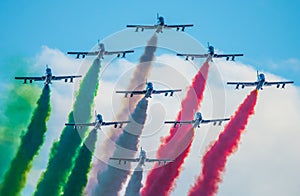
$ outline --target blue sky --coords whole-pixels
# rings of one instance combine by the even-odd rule
[[[0,34],[0,47],[1,55],[0,59],[1,65],[8,57],[17,55],[27,57],[33,56],[40,51],[43,44],[52,48],[56,48],[64,52],[77,49],[85,50],[90,48],[95,44],[97,39],[102,39],[109,35],[125,28],[126,24],[152,24],[156,22],[156,12],[164,16],[167,24],[186,23],[193,23],[195,27],[186,31],[197,39],[204,45],[208,41],[218,49],[225,52],[244,52],[245,56],[241,61],[251,64],[262,70],[269,71],[300,82],[298,78],[300,71],[300,56],[298,52],[300,45],[297,28],[300,24],[299,20],[300,16],[298,9],[300,5],[300,1],[289,1],[289,2],[269,0],[240,1],[236,0],[222,1],[193,1],[189,0],[177,2],[173,1],[99,1],[92,0],[84,1],[62,1],[54,0],[50,2],[46,1],[27,1],[23,0],[15,1],[3,0],[0,4],[1,29]]]

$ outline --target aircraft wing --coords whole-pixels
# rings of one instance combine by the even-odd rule
[[[77,60],[79,57],[80,59],[80,55],[82,58],[85,58],[85,56],[94,56],[99,54],[99,51],[96,51],[92,52],[67,52],[67,54],[76,55]]]
[[[227,59],[228,61],[231,56],[231,60],[234,61],[235,59],[235,57],[239,56],[243,56],[243,54],[214,54],[214,56],[212,57],[217,58],[226,58],[226,61]]]
[[[124,161],[124,163],[129,162],[139,162],[139,158],[134,159],[126,158],[119,158],[111,157],[110,160],[115,160],[119,161],[119,163],[122,161]]]
[[[124,57],[126,57],[124,56],[128,53],[132,53],[135,51],[131,50],[126,50],[128,51],[105,51],[105,53],[103,54],[108,55],[112,55],[116,54],[118,58],[119,56],[120,58],[121,53],[123,58]]]
[[[265,82],[264,85],[269,86],[276,85],[278,89],[279,88],[281,84],[282,88],[284,88],[286,84],[292,84],[295,82],[291,81],[281,81],[277,82]]]
[[[218,122],[218,126],[219,124],[220,126],[223,121],[227,121],[231,119],[229,118],[226,118],[222,119],[217,119],[207,120],[203,120],[202,119],[201,124],[204,123],[204,124],[207,123],[213,123],[213,125],[216,125]]]
[[[71,82],[73,82],[73,78],[78,78],[83,76],[80,75],[73,75],[69,76],[52,76],[52,78],[50,79],[55,80],[61,80],[66,79],[64,80],[68,79],[71,79]]]
[[[136,95],[145,94],[146,92],[146,90],[141,90],[143,91],[116,91],[116,93],[126,94],[125,95],[126,98],[129,93],[131,97],[134,95]]]
[[[190,57],[192,61],[194,58],[207,58],[208,56],[208,54],[182,54],[178,53],[177,56],[181,56],[185,57],[185,58],[187,61]]]
[[[172,90],[155,90],[154,89],[153,94],[158,94],[165,93],[166,97],[168,93],[170,93],[170,97],[171,95],[172,97],[174,92],[179,92],[183,90],[180,89],[176,89]]]
[[[191,121],[166,121],[163,123],[168,124],[174,124],[174,126],[175,128],[178,123],[181,127],[182,124],[193,124],[196,122],[193,120]]]
[[[120,124],[119,128],[122,128],[122,125],[126,123],[130,123],[130,121],[116,121],[114,122],[104,122],[103,121],[102,126],[106,126],[113,125],[115,126],[116,129],[118,124],[119,126]]]
[[[44,81],[45,80],[45,76],[40,76],[42,77],[15,77],[16,80],[24,80],[24,83],[26,83],[26,80],[33,81]]]
[[[246,87],[252,86],[255,86],[259,83],[257,82],[227,82],[227,85],[236,85],[236,89],[238,89],[240,85],[241,86],[242,86],[243,89],[246,85]]]
[[[164,28],[176,28],[177,32],[181,27],[181,31],[184,31],[186,27],[193,27],[193,24],[181,24],[179,25],[164,25]]]
[[[167,162],[174,162],[174,160],[170,159],[148,159],[148,158],[144,161],[149,162],[160,162],[158,163],[162,162],[166,163]]]
[[[94,122],[92,123],[65,123],[66,126],[94,126],[97,124]]]
[[[139,28],[140,29],[143,31],[145,29],[156,29],[157,27],[157,25],[128,25],[125,27],[132,28],[136,28],[136,30],[137,32]]]

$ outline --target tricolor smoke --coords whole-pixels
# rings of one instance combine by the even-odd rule
[[[70,172],[74,165],[74,161],[76,157],[76,153],[80,146],[82,142],[81,138],[78,133],[79,132],[83,137],[87,129],[86,127],[78,130],[70,126],[66,126],[63,130],[61,135],[59,141],[53,143],[51,150],[49,159],[48,164],[46,170],[42,175],[39,183],[36,190],[35,195],[57,195],[61,194],[62,189],[66,182],[68,176]],[[76,118],[76,122],[89,122],[91,119],[91,113],[94,98],[98,89],[99,74],[101,65],[100,61],[97,57],[93,63],[91,67],[88,71],[86,75],[81,83],[80,88],[73,107],[73,111],[69,115],[69,122],[74,123],[74,115]]]
[[[165,166],[157,168],[152,169],[149,173],[147,177],[145,186],[142,190],[142,195],[167,195],[169,191],[171,191],[175,181],[179,175],[182,165],[190,150],[191,143],[193,139],[194,135],[194,131],[191,125],[186,125],[181,127],[172,127],[168,136],[164,140],[159,149],[157,154],[157,158],[166,158],[175,159],[175,161],[170,163]],[[176,121],[183,120],[189,120],[193,119],[194,115],[194,111],[198,109],[203,98],[203,93],[205,89],[206,81],[208,74],[209,67],[209,63],[206,61],[202,66],[199,71],[194,78],[192,84],[189,89],[187,93],[186,98],[182,101],[181,106],[181,110],[177,116]],[[178,155],[178,152],[182,152]]]
[[[86,185],[91,164],[92,158],[93,153],[95,148],[95,144],[97,140],[97,129],[93,129],[89,134],[79,150],[78,156],[76,159],[74,168],[72,170],[71,174],[68,179],[68,181],[65,187],[64,188],[64,194],[62,194],[68,196],[70,195],[74,196],[78,195],[79,196],[83,195],[83,190]]]
[[[30,124],[29,124],[24,136],[22,136],[20,145],[15,157],[12,161],[9,169],[5,175],[4,179],[0,187],[0,195],[19,195],[26,182],[26,177],[32,166],[32,162],[34,157],[38,154],[39,150],[42,145],[44,141],[44,135],[47,129],[46,126],[46,122],[48,121],[50,114],[50,89],[48,85],[45,85],[42,92],[41,96],[37,102],[37,106],[33,113]],[[17,121],[20,119],[15,119],[13,120]]]
[[[123,132],[118,139],[116,143],[116,148],[112,157],[135,158],[135,155],[138,148],[137,148],[147,115],[146,112],[148,105],[148,101],[145,97],[139,102],[131,116],[130,121],[124,129]],[[114,165],[112,161],[110,166],[108,165],[107,169],[101,173],[98,177],[98,185],[92,194],[97,195],[118,195],[118,193],[121,189],[127,178],[130,173],[130,163],[128,163],[121,169],[117,168],[119,163],[117,160]]]
[[[130,178],[128,185],[126,188],[125,196],[140,196],[140,190],[142,187],[142,183],[141,183],[143,175],[143,170],[142,165],[138,164]]]
[[[196,179],[195,183],[191,189],[190,188],[189,194],[194,196],[198,195],[205,196],[211,196],[216,194],[218,190],[218,183],[222,181],[221,176],[225,169],[226,162],[228,157],[237,149],[240,139],[241,135],[245,129],[250,115],[254,114],[254,108],[256,104],[257,98],[257,90],[253,90],[239,107],[235,114],[219,136],[218,140],[215,141],[210,148],[205,154],[202,161],[202,170],[201,175]]]
[[[149,76],[157,45],[157,36],[155,33],[148,42],[143,54],[140,58],[139,63],[135,68],[134,73],[127,89],[130,90],[134,89],[139,90],[144,90],[146,80]],[[107,133],[107,139],[103,142],[99,148],[102,153],[99,155],[101,160],[96,160],[93,164],[89,181],[87,187],[87,192],[90,193],[92,192],[92,189],[94,189],[97,183],[97,177],[107,166],[106,162],[108,161],[109,157],[111,157],[114,151],[115,147],[114,145],[121,133],[122,132],[115,129],[110,129]],[[142,98],[139,96],[134,96],[129,99],[130,102],[128,106],[128,99],[124,100],[122,108],[117,116],[117,119],[124,119],[128,117],[134,110],[138,102]]]

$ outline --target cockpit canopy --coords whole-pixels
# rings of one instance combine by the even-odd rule
[[[153,89],[153,83],[152,82],[148,82],[147,85],[148,90],[149,89]]]
[[[46,70],[46,75],[52,75],[52,73],[51,69],[47,67]]]
[[[96,117],[97,121],[98,121],[102,122],[103,120],[103,119],[101,114],[97,114]]]
[[[146,151],[142,150],[141,149],[140,156],[142,157],[146,157]]]
[[[105,50],[104,44],[103,43],[99,43],[99,49],[101,50]]]
[[[160,25],[164,25],[164,19],[161,15],[159,18],[158,16],[158,24]]]
[[[202,119],[202,114],[200,112],[196,112],[194,118],[197,119]]]
[[[258,75],[258,79],[261,80],[265,80],[265,75],[262,73]]]
[[[208,49],[209,54],[213,55],[214,53],[214,47],[213,46],[209,46]]]

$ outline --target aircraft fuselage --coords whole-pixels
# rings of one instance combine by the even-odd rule
[[[142,150],[141,150],[139,158],[139,164],[145,166],[146,158],[146,151]]]
[[[45,76],[45,80],[44,84],[46,85],[51,84],[52,74],[52,73],[51,69],[47,67],[46,70]]]
[[[200,112],[196,112],[195,114],[194,121],[195,121],[193,127],[194,128],[198,128],[196,127],[200,128],[200,126],[202,119],[202,114]]]
[[[151,82],[148,82],[146,88],[145,98],[149,98],[150,97],[151,99],[151,96],[154,90],[153,85]]]
[[[95,129],[101,129],[101,126],[103,122],[103,118],[101,114],[97,114],[96,116],[96,120],[95,123],[96,121]]]
[[[262,88],[265,82],[265,75],[262,73],[258,75],[258,82],[256,88],[257,90],[261,90],[260,89],[262,90],[264,88]]]

